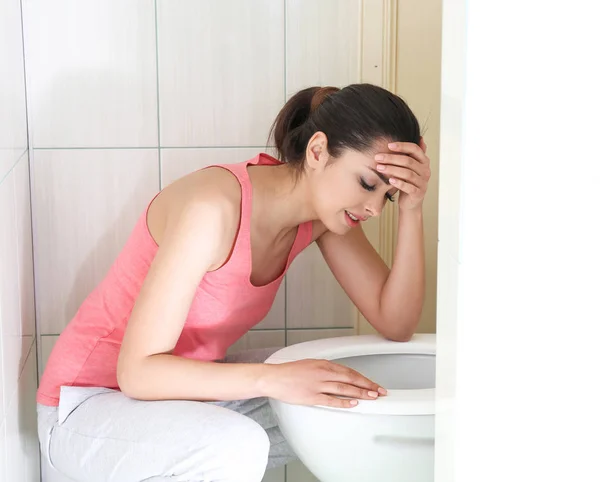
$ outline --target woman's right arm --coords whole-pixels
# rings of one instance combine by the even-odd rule
[[[183,358],[171,354],[179,338],[197,287],[205,274],[216,261],[227,236],[227,205],[209,200],[196,199],[185,204],[184,208],[168,217],[158,250],[144,281],[128,322],[118,359],[117,378],[121,390],[132,398],[148,400],[179,399],[201,400],[250,398],[258,395],[257,384],[263,369],[259,364],[239,364],[229,367],[219,364]]]
[[[352,407],[351,399],[341,399],[337,396],[374,399],[366,393],[370,390],[378,391],[379,386],[351,369],[325,360],[305,360],[277,365],[242,363],[225,364],[184,358],[171,354],[179,338],[196,290],[206,272],[219,262],[224,245],[231,246],[232,219],[237,222],[235,209],[226,199],[222,202],[195,200],[185,204],[184,209],[169,217],[156,255],[145,279],[127,325],[118,359],[117,378],[120,388],[128,397],[144,400],[233,400],[267,396],[298,404],[318,404],[342,407]]]

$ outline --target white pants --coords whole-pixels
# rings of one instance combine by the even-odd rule
[[[266,469],[286,464],[296,458],[280,431],[266,398],[220,402],[174,401],[143,401],[131,399],[118,391],[105,388],[61,387],[59,407],[38,406],[38,431],[42,455],[55,470],[78,482],[138,482],[142,481],[199,482],[260,482]],[[262,362],[276,349],[264,350],[252,350],[228,357],[222,362]]]

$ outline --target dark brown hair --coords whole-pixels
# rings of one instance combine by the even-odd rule
[[[270,130],[269,140],[273,139],[280,159],[289,164],[301,169],[304,163],[305,154],[308,143],[313,134],[320,131],[328,137],[328,152],[334,158],[339,156],[344,149],[349,149],[364,152],[371,150],[375,141],[382,140],[419,143],[421,130],[415,115],[400,97],[380,87],[367,83],[349,85],[342,89],[334,87],[312,87],[301,90],[289,99],[277,116]]]

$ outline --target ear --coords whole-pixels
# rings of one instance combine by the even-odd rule
[[[312,136],[307,145],[305,156],[306,158],[306,165],[309,169],[320,170],[324,168],[330,157],[327,149],[328,141],[327,137],[323,132],[319,131]]]

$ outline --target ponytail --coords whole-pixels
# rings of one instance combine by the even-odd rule
[[[351,149],[363,152],[371,148],[374,142],[380,139],[386,139],[390,142],[394,141],[419,143],[421,134],[418,121],[408,106],[401,98],[382,88],[371,84],[354,84],[341,89],[334,87],[312,87],[301,90],[289,99],[277,116],[270,130],[269,140],[273,140],[280,159],[301,171],[308,142],[315,132],[321,131],[328,137],[328,152],[333,157],[338,157],[344,149]]]
[[[289,99],[277,116],[270,130],[269,139],[273,139],[280,159],[290,164],[300,166],[304,160],[306,145],[316,130],[311,129],[308,121],[311,116],[329,95],[340,90],[335,87],[312,87],[301,90]]]

